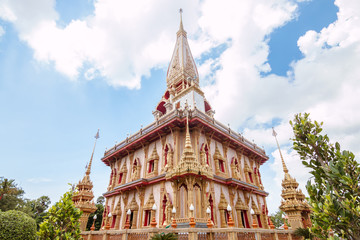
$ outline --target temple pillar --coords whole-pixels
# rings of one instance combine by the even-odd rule
[[[137,227],[138,210],[134,210],[133,213],[133,217],[132,222],[131,229],[136,229]]]
[[[137,189],[140,202],[139,213],[140,213],[139,218],[139,222],[140,222],[139,226],[142,227],[143,221],[143,208],[144,204],[145,190],[143,187]]]
[[[240,228],[244,228],[242,221],[241,213],[241,209],[236,209],[237,222],[237,226]]]

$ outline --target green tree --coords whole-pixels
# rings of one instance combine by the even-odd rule
[[[2,213],[0,210],[0,239],[5,240],[32,240],[36,239],[36,225],[35,220],[30,217],[25,213],[15,210],[10,210]]]
[[[95,230],[99,230],[101,227],[102,220],[103,216],[104,208],[104,203],[105,201],[103,196],[101,196],[97,198],[96,204],[97,210],[93,213],[90,214],[88,220],[86,228],[87,231],[89,231],[92,225],[94,220],[93,218],[96,213],[96,217],[97,216],[95,223]]]
[[[275,213],[271,214],[271,217],[270,215],[271,220],[276,228],[277,228],[283,225],[284,223],[284,212],[280,210],[279,210]],[[289,226],[287,221],[286,221],[288,226]]]
[[[360,189],[359,185],[360,179],[360,168],[353,153],[349,151],[342,151],[338,142],[331,144],[328,135],[321,135],[323,123],[313,122],[309,117],[309,113],[295,115],[293,122],[289,121],[294,131],[293,147],[299,154],[303,164],[311,170],[312,177],[308,182],[306,187],[309,194],[309,201],[313,211],[311,215],[313,225],[311,229],[319,238],[327,238],[331,228],[338,236],[347,239],[360,239]]]
[[[17,185],[13,179],[9,179],[2,177],[0,177],[0,210],[3,211],[13,210],[16,209],[23,204],[23,200],[22,197],[24,193],[24,191],[20,188]]]
[[[49,210],[44,221],[40,224],[40,228],[37,234],[42,240],[55,239],[75,239],[73,240],[81,239],[80,232],[81,234],[79,220],[82,214],[80,210],[76,208],[72,200],[73,191],[67,191],[62,197],[59,202],[55,203]]]
[[[48,208],[51,202],[49,197],[47,196],[42,196],[37,199],[32,200],[26,199],[24,200],[24,204],[18,209],[28,214],[30,216],[35,219],[38,229],[40,224],[44,219],[47,213],[46,211]]]

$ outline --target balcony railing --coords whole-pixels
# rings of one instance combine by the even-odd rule
[[[159,126],[166,124],[175,118],[184,117],[186,116],[183,110],[175,109],[170,112],[164,115],[149,125],[141,129],[134,134],[128,137],[123,141],[117,144],[105,152],[104,157],[105,157],[113,153],[129,144],[150,132],[155,129]],[[189,111],[189,114],[192,118],[197,117],[205,121],[222,132],[230,136],[236,140],[240,142],[259,153],[265,157],[266,157],[265,150],[261,148],[254,143],[251,142],[245,138],[241,135],[232,130],[213,118],[204,113],[196,108]]]
[[[83,239],[86,240],[125,240],[150,240],[152,236],[158,233],[172,233],[176,234],[179,240],[243,240],[241,239],[250,240],[299,240],[303,238],[294,235],[292,230],[266,229],[233,228],[167,228],[169,229],[161,228],[148,228],[144,229],[111,230],[91,231],[86,231],[81,233]]]

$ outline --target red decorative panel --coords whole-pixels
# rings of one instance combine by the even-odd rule
[[[278,233],[278,239],[281,240],[288,240],[288,234],[284,233]]]
[[[228,240],[228,236],[227,233],[221,232],[215,232],[214,235],[214,240]]]
[[[91,239],[94,240],[102,240],[103,239],[103,235],[92,235]]]
[[[115,235],[110,235],[108,239],[109,240],[122,240],[122,234],[119,234]]]
[[[146,239],[144,240],[148,239],[148,234],[146,233],[129,233],[128,236],[128,240],[142,240]]]
[[[240,240],[256,240],[255,233],[240,232],[242,233],[237,233],[237,239]]]
[[[276,238],[272,235],[274,234],[268,233],[261,233],[261,240],[272,240]]]

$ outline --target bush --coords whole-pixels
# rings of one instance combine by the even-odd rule
[[[178,236],[173,233],[169,233],[165,234],[166,233],[161,233],[159,234],[160,233],[156,234],[153,236],[152,236],[151,240],[175,240],[179,239],[176,237]]]
[[[35,220],[30,217],[26,214],[20,211],[12,210],[8,210],[10,211],[2,212],[0,210],[0,239],[5,240],[32,240],[36,239],[36,224]]]
[[[82,212],[77,208],[75,206],[72,200],[73,192],[68,190],[62,197],[59,202],[56,202],[49,210],[44,221],[40,225],[38,233],[39,239],[44,240],[53,239],[70,240],[80,240],[81,238],[80,224],[79,220],[81,216]]]

